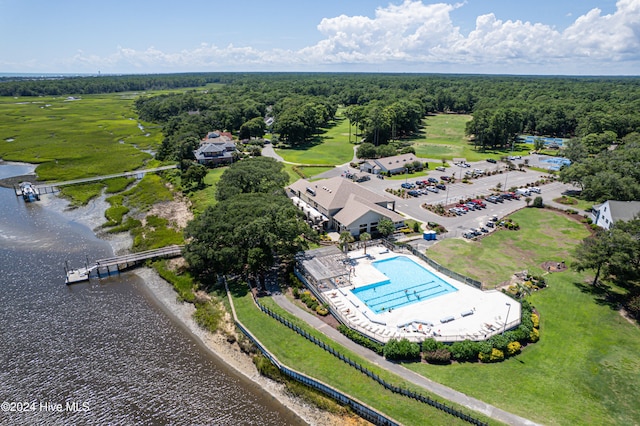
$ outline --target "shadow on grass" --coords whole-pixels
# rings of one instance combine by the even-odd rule
[[[594,300],[598,305],[607,306],[616,311],[620,309],[623,305],[625,300],[623,295],[611,291],[611,287],[605,284],[593,285],[592,283],[578,282],[574,282],[574,284],[582,293],[594,295]]]
[[[241,298],[247,295],[249,291],[247,283],[241,280],[228,280],[228,286],[229,290],[233,297]]]

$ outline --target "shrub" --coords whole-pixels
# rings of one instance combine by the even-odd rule
[[[296,287],[294,287],[292,293],[295,299],[299,299],[300,297],[300,292],[298,288]]]
[[[429,363],[434,364],[450,364],[452,355],[448,348],[439,348],[434,351],[426,352],[424,354],[424,360]]]
[[[537,314],[533,313],[531,314],[531,318],[533,325],[533,327],[537,329],[538,327],[539,329],[539,317]]]
[[[638,320],[640,320],[640,295],[638,295],[633,297],[628,301],[626,306],[629,313],[631,315]]]
[[[507,337],[507,336],[500,334],[499,334],[492,336],[488,341],[492,346],[492,347],[501,351],[505,351],[510,341]]]
[[[425,352],[431,352],[436,350],[442,345],[433,338],[426,338],[422,343],[422,351]]]
[[[540,208],[544,207],[543,200],[544,199],[540,196],[536,196],[533,201],[533,207]]]
[[[534,328],[533,328],[530,334],[529,338],[530,342],[534,343],[538,341],[539,339],[539,333],[538,329]]]
[[[479,358],[481,362],[485,363],[489,363],[500,362],[504,360],[504,352],[498,349],[493,348],[489,353],[485,353],[483,352],[479,354]]]
[[[329,311],[328,310],[325,306],[319,305],[315,308],[315,310],[318,315],[324,316],[328,315]]]
[[[343,324],[338,325],[338,331],[344,335],[351,340],[366,348],[370,349],[379,355],[383,355],[384,346],[376,342],[354,330],[351,329]]]
[[[479,346],[476,342],[467,340],[460,342],[454,342],[450,347],[451,358],[460,362],[467,361],[473,361],[478,360]]]
[[[386,359],[393,360],[414,360],[420,357],[420,346],[416,343],[411,342],[405,338],[400,340],[392,339],[388,341],[383,350],[383,354]]]
[[[515,341],[508,343],[506,352],[508,356],[512,356],[517,354],[520,352],[521,348],[521,344],[516,341]]]

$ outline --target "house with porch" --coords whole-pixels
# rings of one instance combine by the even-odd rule
[[[233,155],[236,150],[236,145],[230,133],[214,132],[210,132],[200,141],[200,145],[198,149],[194,151],[194,155],[197,162],[204,165],[215,165],[233,163]]]
[[[301,209],[307,217],[319,230],[334,231],[338,232],[349,231],[352,235],[357,236],[364,232],[375,234],[380,220],[384,218],[391,220],[397,228],[404,226],[404,217],[395,211],[395,200],[389,197],[377,194],[350,180],[342,177],[336,177],[312,182],[305,179],[301,179],[289,186],[287,192],[293,203]]]

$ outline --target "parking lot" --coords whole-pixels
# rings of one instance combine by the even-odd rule
[[[407,217],[423,222],[435,222],[444,226],[449,231],[438,238],[460,237],[469,230],[485,227],[490,231],[496,228],[486,227],[494,215],[500,218],[526,206],[524,195],[517,199],[504,199],[494,203],[485,201],[486,207],[477,209],[467,208],[466,212],[459,215],[444,217],[420,207],[425,203],[452,206],[464,200],[485,197],[495,194],[495,188],[499,183],[502,190],[514,187],[524,187],[547,175],[546,173],[529,169],[506,171],[504,162],[493,163],[486,161],[470,163],[465,167],[453,165],[444,170],[433,170],[422,176],[403,179],[380,179],[371,174],[372,179],[359,183],[377,193],[383,193],[396,200],[396,210]],[[568,189],[576,189],[569,185],[557,181],[540,186],[540,193],[530,193],[530,199],[540,195],[546,204],[553,204],[552,199],[559,197]],[[401,190],[403,185],[411,188],[404,188],[405,192],[412,190],[420,192],[406,198],[401,198],[386,191],[388,189]],[[470,179],[468,184],[461,182],[467,171],[481,170],[485,175]],[[442,178],[442,176],[455,177],[455,183],[451,184]],[[333,175],[345,172],[346,168],[333,170]],[[360,176],[366,174],[350,168],[350,172]],[[491,175],[487,174],[498,169],[504,172]],[[437,188],[437,193],[433,190],[436,185],[444,185],[444,189]],[[427,181],[422,184],[416,184],[416,181]],[[519,158],[516,163],[525,160]]]

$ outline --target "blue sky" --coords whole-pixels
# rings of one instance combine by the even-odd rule
[[[151,73],[217,71],[278,71],[401,72],[592,75],[640,75],[640,0],[547,0],[527,1],[505,0],[472,0],[453,2],[406,0],[387,1],[375,0],[280,0],[264,1],[234,0],[228,1],[196,0],[143,2],[139,0],[0,0],[0,73]]]

